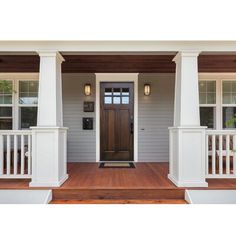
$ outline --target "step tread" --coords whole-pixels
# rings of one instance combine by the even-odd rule
[[[54,200],[49,203],[52,204],[187,204],[187,202],[185,200],[181,199],[156,199],[158,200],[150,199],[125,199],[127,200],[121,199],[92,199],[78,200],[74,200],[62,199],[60,200]]]

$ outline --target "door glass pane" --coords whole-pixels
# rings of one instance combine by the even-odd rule
[[[215,107],[200,107],[200,120],[201,126],[206,126],[211,129],[215,129],[216,117]]]
[[[122,96],[129,96],[129,88],[122,88]]]
[[[120,88],[114,88],[113,91],[113,95],[116,96],[120,96],[121,95]]]
[[[236,128],[236,107],[223,107],[223,128],[225,129],[229,129]]]
[[[129,97],[122,97],[122,104],[129,104]]]
[[[104,97],[104,103],[107,104],[112,104],[112,97]]]
[[[120,104],[120,97],[113,97],[113,104]]]
[[[112,93],[112,88],[105,88],[105,94],[106,96],[110,95],[111,97]]]
[[[21,129],[27,129],[31,126],[36,126],[37,124],[37,107],[21,107],[20,110],[20,125]]]
[[[0,130],[12,130],[12,119],[10,118],[8,119],[0,119]]]

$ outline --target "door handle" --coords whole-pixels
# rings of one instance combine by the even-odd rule
[[[133,134],[133,121],[131,121],[130,124],[130,133]]]

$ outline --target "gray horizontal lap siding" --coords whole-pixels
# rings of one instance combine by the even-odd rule
[[[68,145],[67,149],[68,155],[68,162],[95,162],[96,158],[96,148],[95,125],[95,112],[92,113],[88,112],[83,112],[83,101],[95,101],[95,74],[62,74],[63,92],[63,106],[64,126],[69,128],[68,133]],[[82,117],[94,117],[94,130],[82,130]],[[92,88],[92,96],[84,96],[84,84],[90,83]]]
[[[168,127],[173,125],[173,114],[174,92],[174,74],[139,74],[138,99],[139,104],[138,111],[138,160],[142,162],[148,162],[169,161],[169,152]],[[83,101],[95,101],[95,74],[63,74],[63,106],[64,126],[69,128],[68,133],[68,162],[96,162],[96,146],[95,123],[95,112],[91,113],[83,113]],[[82,117],[94,117],[94,130],[82,130]],[[92,89],[92,96],[86,97],[84,94],[84,83],[91,83]],[[151,96],[143,96],[143,86],[146,82],[151,84]]]
[[[168,127],[173,126],[174,94],[174,74],[139,74],[138,99],[139,99],[138,116],[138,160],[141,162],[160,162],[169,160],[169,142]],[[151,83],[151,96],[143,96],[143,87],[145,83]]]

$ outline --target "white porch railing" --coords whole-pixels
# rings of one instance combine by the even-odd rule
[[[236,130],[207,130],[206,133],[206,178],[236,178]]]
[[[30,130],[25,131],[23,130],[1,130],[0,133],[0,178],[31,178],[32,168],[32,135]]]

